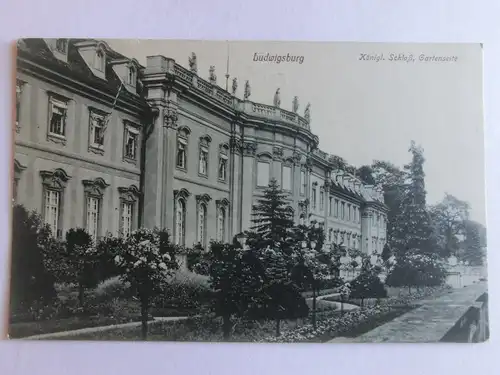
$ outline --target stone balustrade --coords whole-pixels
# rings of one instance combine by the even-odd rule
[[[243,112],[252,117],[263,118],[277,121],[305,129],[310,131],[310,126],[309,121],[296,113],[277,107],[254,102],[237,98],[217,85],[203,79],[196,74],[176,63],[174,63],[173,72],[177,79],[194,88],[233,108],[234,109]],[[168,70],[172,73],[172,68]]]

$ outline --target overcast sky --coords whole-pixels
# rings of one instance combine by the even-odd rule
[[[482,96],[482,50],[479,44],[433,44],[299,43],[267,42],[229,42],[134,40],[107,40],[113,49],[146,65],[146,55],[163,55],[174,59],[180,64],[188,68],[188,56],[194,51],[197,55],[199,76],[207,79],[210,65],[215,65],[219,85],[224,88],[227,60],[229,50],[229,89],[233,77],[237,77],[239,84],[237,96],[242,97],[245,80],[249,80],[252,92],[250,100],[272,105],[276,88],[281,88],[281,107],[291,110],[293,97],[298,95],[301,115],[307,102],[311,103],[311,130],[319,136],[321,150],[343,157],[354,166],[369,164],[375,159],[389,161],[401,167],[411,159],[408,149],[412,139],[424,148],[427,197],[428,203],[432,204],[442,199],[445,191],[471,203],[471,218],[485,224],[484,163]],[[255,52],[273,55],[303,56],[303,63],[253,62]],[[421,54],[428,56],[456,56],[456,62],[420,62]],[[414,62],[390,61],[391,54],[413,55]],[[362,54],[383,54],[386,60],[374,61],[359,60]]]

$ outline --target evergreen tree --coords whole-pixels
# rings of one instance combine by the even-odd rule
[[[479,266],[483,264],[483,259],[484,255],[481,246],[480,230],[480,226],[478,223],[471,221],[466,221],[465,226],[465,230],[464,251],[462,257],[461,257],[463,261],[467,261],[470,265],[475,266]]]
[[[388,243],[385,243],[383,250],[381,254],[382,261],[385,263],[386,262],[391,258],[392,254],[392,252],[390,248]]]
[[[430,215],[427,210],[426,205],[426,195],[423,165],[425,160],[423,154],[423,150],[412,141],[411,146],[409,150],[412,154],[412,160],[410,164],[404,167],[407,172],[408,179],[399,214],[396,219],[396,223],[393,234],[393,240],[396,256],[401,256],[411,249],[415,249],[422,254],[431,254],[435,252],[437,243],[433,226]]]
[[[251,229],[254,233],[249,235],[247,242],[251,248],[256,248],[263,249],[269,246],[274,248],[278,245],[282,248],[289,237],[289,233],[294,224],[293,217],[294,213],[287,199],[289,195],[281,190],[276,180],[272,179],[262,198],[258,200],[257,204],[253,205],[252,220],[253,225]]]
[[[387,292],[377,273],[376,269],[371,263],[369,258],[367,256],[363,257],[361,272],[350,284],[351,290],[350,298],[361,299],[361,306],[363,306],[364,298],[383,298],[387,297]]]

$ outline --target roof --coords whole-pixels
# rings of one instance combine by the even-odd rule
[[[18,58],[26,59],[47,68],[55,71],[60,74],[71,78],[113,96],[117,94],[121,83],[120,79],[109,64],[106,64],[106,80],[100,78],[94,75],[81,56],[75,44],[84,41],[93,41],[88,39],[68,39],[68,50],[67,63],[55,57],[44,40],[39,38],[19,39],[17,46]],[[126,90],[122,90],[119,97],[123,100],[132,101],[142,105],[147,106],[146,102],[141,92],[134,94]],[[106,47],[106,52],[107,58],[116,59],[130,59]]]

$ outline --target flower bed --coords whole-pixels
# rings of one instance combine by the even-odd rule
[[[235,321],[231,341],[236,342],[257,342],[280,343],[309,342],[324,342],[340,335],[354,337],[369,331],[383,324],[408,311],[416,306],[416,301],[431,295],[437,295],[448,292],[445,288],[428,288],[408,296],[387,298],[376,306],[354,310],[343,313],[337,310],[325,311],[317,314],[317,330],[312,329],[312,324],[308,323],[298,327],[295,321],[282,321],[281,326],[282,335],[278,337],[274,336],[276,322],[272,321]],[[222,332],[222,320],[208,315],[200,317],[194,317],[183,320],[170,322],[157,321],[150,324],[148,340],[155,341],[191,341],[212,342],[223,341]],[[95,340],[140,340],[140,328],[127,328],[69,337],[64,339]]]

